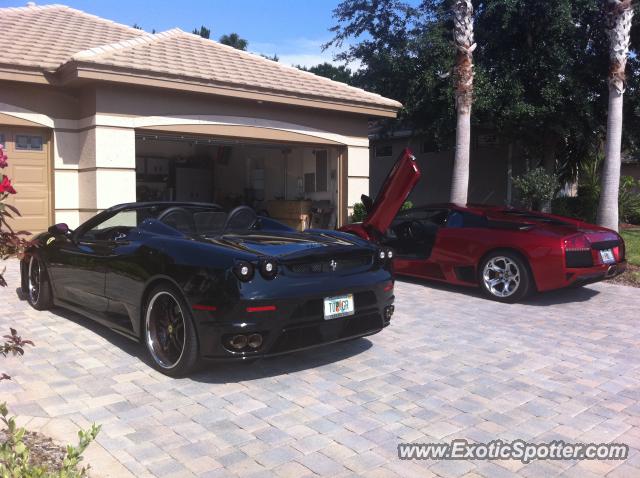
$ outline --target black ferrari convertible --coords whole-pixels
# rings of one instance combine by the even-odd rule
[[[244,359],[268,356],[377,333],[388,324],[394,309],[393,281],[390,269],[390,251],[343,232],[311,230],[300,233],[267,217],[259,217],[251,208],[239,207],[227,214],[218,205],[168,202],[123,204],[105,210],[72,231],[65,224],[56,224],[37,237],[21,263],[22,288],[30,304],[39,310],[55,305],[76,311],[144,344],[158,369],[169,375],[182,376],[192,370],[199,359]]]

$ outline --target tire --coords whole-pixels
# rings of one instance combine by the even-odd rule
[[[143,342],[155,368],[166,375],[174,377],[182,377],[187,375],[195,369],[199,359],[198,341],[193,318],[189,308],[180,291],[168,283],[155,286],[148,295],[148,299],[142,316],[143,322]]]
[[[28,303],[36,310],[47,310],[53,305],[52,298],[51,287],[47,273],[44,265],[38,256],[34,254],[30,256],[26,269],[26,294]]]
[[[531,292],[532,286],[532,282],[530,270],[525,260],[518,254],[508,250],[498,250],[490,253],[485,257],[478,269],[478,281],[483,292],[489,298],[500,302],[511,303],[517,302],[523,299]]]

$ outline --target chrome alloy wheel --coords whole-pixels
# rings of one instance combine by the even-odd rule
[[[520,285],[521,276],[519,267],[514,261],[507,257],[503,256],[497,256],[490,259],[485,265],[483,272],[483,282],[488,291],[494,296],[504,298],[511,296],[517,291]]]
[[[179,363],[184,351],[186,342],[185,335],[185,318],[179,302],[170,292],[160,291],[152,297],[147,308],[145,321],[146,337],[147,346],[153,358],[159,366],[165,369],[171,369]]]
[[[40,294],[40,276],[41,272],[40,265],[38,259],[34,256],[32,256],[29,261],[28,276],[28,290],[29,298],[32,304],[36,304],[38,302]]]

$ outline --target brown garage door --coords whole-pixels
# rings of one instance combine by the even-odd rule
[[[50,153],[49,142],[50,134],[48,130],[44,129],[9,126],[0,125],[0,143],[4,144],[9,164],[2,172],[10,177],[18,194],[10,196],[8,203],[18,208],[22,216],[14,220],[11,224],[14,230],[24,230],[35,233],[45,230],[51,223]]]

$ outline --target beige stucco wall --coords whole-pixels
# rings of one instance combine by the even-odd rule
[[[347,113],[336,113],[324,110],[313,110],[296,106],[269,104],[246,100],[236,100],[199,94],[177,93],[172,94],[166,91],[139,87],[123,87],[119,85],[102,86],[96,90],[96,109],[99,114],[135,117],[180,117],[184,115],[193,116],[214,116],[218,115],[230,117],[264,118],[304,126],[345,136],[354,140],[361,140],[367,137],[367,120],[363,116]]]
[[[376,140],[372,144],[369,155],[370,166],[369,177],[371,196],[375,197],[402,150],[408,146],[414,154],[421,172],[421,178],[409,198],[416,206],[437,203],[447,203],[449,199],[454,152],[452,148],[442,151],[423,151],[423,138],[419,137]],[[471,149],[469,191],[469,202],[502,205],[509,203],[509,171],[514,178],[527,170],[523,152],[514,145],[511,151],[511,161],[509,162],[509,145],[504,142],[493,144],[480,144],[474,134]],[[375,145],[392,145],[392,155],[387,157],[375,157]]]
[[[279,141],[313,145],[324,144],[331,145],[330,165],[337,160],[337,146],[346,146],[348,163],[347,198],[349,208],[369,191],[369,162],[366,117],[350,113],[319,110],[282,104],[277,105],[250,100],[237,100],[190,93],[171,93],[165,90],[117,85],[92,86],[88,85],[74,89],[0,81],[0,113],[50,128],[53,133],[53,186],[55,190],[55,217],[57,222],[67,222],[72,228],[97,212],[112,205],[136,200],[135,149],[135,129],[172,128],[195,132],[219,132],[221,127],[229,127],[228,131],[241,131],[245,134]],[[299,158],[304,173],[308,160]]]

